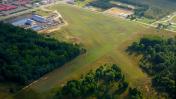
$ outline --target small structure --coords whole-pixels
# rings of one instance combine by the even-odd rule
[[[66,2],[70,4],[74,4],[75,2],[75,0],[66,0]]]
[[[39,26],[35,25],[37,26],[32,26],[31,29],[35,31],[39,31],[43,29],[42,26]]]
[[[41,5],[38,3],[34,3],[33,6],[35,7],[39,7]]]
[[[49,4],[55,1],[53,0],[42,0],[41,3],[41,4],[45,4],[43,5],[48,4]]]

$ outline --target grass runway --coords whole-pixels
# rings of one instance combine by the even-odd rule
[[[118,18],[116,18],[96,13],[70,6],[66,5],[56,5],[48,8],[52,10],[57,10],[63,15],[64,19],[68,22],[68,26],[62,28],[61,30],[54,32],[51,36],[56,39],[65,41],[70,42],[79,41],[84,48],[87,49],[87,53],[79,56],[77,58],[52,72],[47,74],[31,85],[28,89],[32,89],[37,92],[44,93],[49,91],[57,87],[61,86],[68,80],[79,77],[83,74],[89,71],[89,70],[99,68],[97,67],[106,63],[115,63],[119,65],[125,75],[131,86],[143,88],[147,95],[153,96],[154,95],[147,91],[150,87],[150,78],[143,72],[141,70],[138,65],[138,58],[130,56],[125,52],[126,47],[132,42],[145,35],[165,35],[172,36],[176,33],[169,33],[165,31],[158,31],[155,29],[130,21]],[[38,12],[42,14],[44,12]]]

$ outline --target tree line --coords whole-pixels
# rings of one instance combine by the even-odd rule
[[[134,42],[130,47],[129,45],[128,50],[130,53],[134,53],[138,55],[143,55],[143,57],[140,61],[140,67],[152,77],[152,83],[155,88],[160,92],[162,92],[167,93],[170,97],[174,99],[175,98],[176,88],[175,81],[176,83],[176,37],[174,38],[170,38],[166,39],[160,38],[156,37],[158,38],[143,38],[138,42]]]
[[[0,82],[4,82],[8,81],[17,83],[21,84],[25,84],[29,83],[34,80],[51,71],[56,68],[61,66],[67,62],[71,60],[80,54],[82,50],[78,45],[69,44],[64,42],[61,42],[51,38],[47,38],[43,36],[38,34],[34,31],[13,26],[9,24],[6,24],[1,22],[0,25],[0,77]]]
[[[87,99],[91,98],[98,99],[113,99],[117,98],[126,91],[127,91],[129,85],[128,82],[125,81],[125,78],[121,71],[121,69],[115,64],[111,65],[105,65],[101,66],[97,69],[95,71],[91,71],[77,80],[71,80],[66,83],[57,93],[55,96],[56,99]],[[134,88],[130,88],[129,91],[129,99],[141,99],[143,98],[142,94],[138,89]]]
[[[165,16],[169,15],[170,13],[169,9],[162,9],[162,7],[158,6],[153,6],[150,4],[149,3],[151,2],[145,2],[145,0],[94,0],[90,2],[85,6],[93,6],[99,8],[103,9],[101,10],[106,10],[110,8],[115,7],[125,9],[129,10],[128,9],[135,11],[134,12],[133,16],[136,18],[139,18],[144,17],[150,19],[154,19],[159,20],[159,19],[164,17]],[[113,3],[111,2],[119,2],[134,6],[135,8],[134,10],[129,8],[129,7],[122,5],[124,4],[120,5]],[[171,3],[171,2],[175,3],[174,0],[165,0],[166,2]],[[75,2],[81,1],[82,2],[86,2],[86,0],[75,0]]]
[[[145,13],[149,8],[150,7],[146,4],[132,0],[95,0],[86,5],[88,6],[92,6],[100,8],[106,10],[113,7],[117,7],[119,8],[126,9],[130,10],[130,8],[126,6],[114,4],[110,2],[112,1],[119,2],[127,4],[132,5],[137,8],[134,9],[134,15],[137,17],[142,17],[144,16],[150,18],[154,18],[150,16],[146,16]],[[77,0],[75,1],[80,1],[84,2],[86,0]]]

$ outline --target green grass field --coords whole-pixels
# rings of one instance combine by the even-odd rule
[[[51,36],[56,39],[65,41],[70,42],[79,42],[83,47],[87,49],[87,53],[82,55],[81,55],[72,61],[44,76],[37,81],[32,84],[31,86],[26,89],[20,92],[24,94],[25,90],[30,89],[34,90],[35,92],[46,93],[55,88],[61,86],[68,80],[79,77],[83,74],[92,69],[96,69],[99,66],[106,63],[115,63],[119,65],[125,75],[131,86],[141,88],[145,92],[145,96],[152,97],[155,95],[151,92],[150,79],[146,74],[142,72],[138,65],[138,59],[134,56],[129,56],[125,51],[126,48],[131,42],[136,40],[142,36],[147,35],[167,35],[172,36],[176,33],[169,33],[165,31],[158,31],[152,28],[134,22],[108,16],[80,9],[80,8],[73,7],[66,5],[56,5],[49,8],[53,10],[57,10],[63,15],[64,19],[68,22],[68,26],[63,27],[61,30],[54,32]],[[18,94],[24,99],[29,96],[27,92],[23,97],[20,93]],[[40,12],[41,15],[46,13]],[[45,94],[44,96],[49,94]]]
[[[171,22],[176,23],[176,16],[172,18]]]
[[[52,9],[58,9],[58,10],[63,16],[68,23],[68,26],[59,31],[55,32],[52,36],[53,37],[60,40],[68,41],[72,41],[73,40],[68,38],[70,37],[79,38],[83,47],[87,49],[87,53],[83,55],[82,55],[71,62],[67,64],[63,68],[59,69],[59,72],[64,71],[62,76],[58,75],[58,79],[62,79],[59,76],[63,77],[64,78],[70,73],[71,75],[76,74],[82,70],[81,68],[83,68],[86,70],[91,69],[94,64],[97,66],[96,63],[99,61],[103,63],[107,63],[102,59],[107,58],[112,58],[110,62],[117,62],[116,55],[118,51],[118,47],[125,41],[129,39],[130,39],[131,35],[134,35],[145,29],[145,27],[140,25],[140,24],[129,22],[125,20],[112,18],[113,17],[108,17],[101,14],[94,14],[94,13],[78,9],[78,8],[71,7],[58,5],[51,8]],[[146,75],[141,72],[139,68],[135,66],[136,69],[131,69],[132,71],[128,73],[128,72],[125,74],[130,75],[129,73],[132,73],[133,75],[137,74],[136,75],[128,78],[133,79],[142,77],[142,78]],[[129,66],[124,66],[122,67],[125,72],[128,67],[129,69],[132,62],[128,59],[127,59]],[[43,90],[46,90],[43,86]],[[110,56],[113,55],[114,57]],[[50,79],[50,77],[47,78]],[[49,88],[51,87],[46,87]]]
[[[143,87],[145,92],[151,86],[147,85],[150,84],[150,78],[144,73],[140,69],[137,64],[137,61],[133,59],[126,54],[124,50],[131,42],[140,37],[144,34],[160,34],[165,32],[158,32],[154,29],[149,28],[140,24],[121,19],[111,17],[100,14],[96,14],[88,11],[82,10],[78,8],[72,7],[65,5],[57,5],[50,8],[50,9],[57,10],[63,15],[64,19],[68,21],[68,26],[63,28],[59,31],[54,32],[52,36],[57,39],[70,42],[76,41],[77,42],[79,41],[83,47],[87,49],[87,53],[78,57],[64,66],[46,75],[39,80],[30,87],[31,88],[39,92],[45,92],[55,87],[62,86],[65,82],[67,80],[79,77],[90,69],[94,69],[103,64],[108,63],[116,63],[120,65],[122,70],[126,76],[128,81],[130,82],[131,86]],[[143,85],[148,84],[145,86]]]

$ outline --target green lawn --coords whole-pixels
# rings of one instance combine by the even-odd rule
[[[118,63],[121,68],[127,79],[130,83],[131,86],[143,88],[143,90],[148,97],[153,96],[148,89],[150,89],[150,78],[144,73],[140,69],[137,64],[137,58],[133,58],[128,56],[124,51],[126,47],[133,41],[140,37],[144,34],[156,34],[163,35],[167,33],[163,31],[158,32],[154,29],[152,29],[146,26],[141,25],[141,24],[121,19],[103,15],[101,14],[97,14],[74,7],[66,5],[57,5],[52,7],[49,9],[57,10],[63,15],[64,19],[68,22],[68,26],[65,27],[60,30],[53,33],[52,37],[61,40],[71,42],[75,41],[80,42],[83,47],[87,49],[87,53],[79,56],[77,58],[61,67],[46,75],[31,85],[28,89],[30,88],[37,92],[45,93],[56,87],[61,86],[68,80],[75,78],[80,77],[80,75],[85,73],[91,69],[95,69],[99,66],[106,63]],[[173,32],[168,34],[173,35]]]

